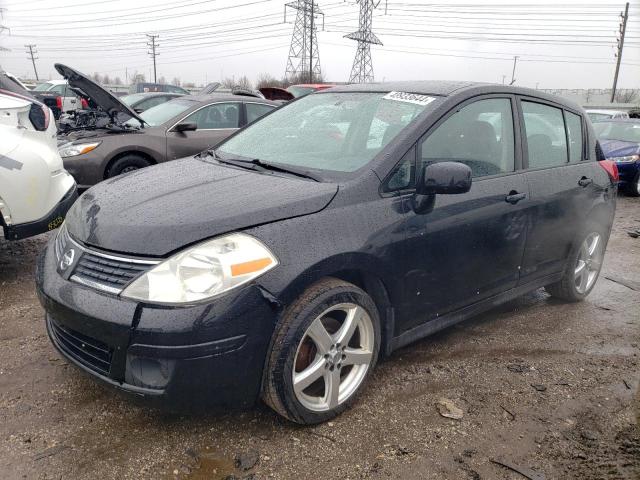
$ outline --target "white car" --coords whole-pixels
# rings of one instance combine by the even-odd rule
[[[82,100],[69,86],[67,80],[50,80],[36,86],[31,92],[38,99],[51,108],[54,113],[56,119],[64,112],[74,111],[83,108],[83,104]]]
[[[62,160],[57,150],[56,128],[52,113],[48,107],[35,99],[6,77],[0,76],[0,224],[3,228],[5,239],[17,240],[55,229],[62,224],[66,213],[77,197],[77,189],[73,177],[64,170]]]
[[[588,115],[592,121],[604,120],[629,118],[628,113],[624,111],[607,109],[585,109]]]

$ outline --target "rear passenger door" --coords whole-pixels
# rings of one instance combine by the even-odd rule
[[[215,146],[232,133],[239,127],[241,114],[241,103],[235,102],[226,102],[207,105],[188,115],[177,123],[195,123],[198,128],[194,131],[178,132],[170,128],[167,134],[167,159],[171,160],[195,154]]]
[[[515,96],[489,96],[464,102],[427,133],[417,147],[417,173],[430,163],[445,161],[462,162],[472,169],[473,181],[470,192],[457,195],[435,195],[433,210],[420,214],[412,212],[406,223],[408,250],[412,254],[407,264],[406,287],[407,324],[400,326],[404,330],[512,288],[518,283],[519,267],[523,254],[529,210],[528,189],[524,177],[519,170],[521,165],[519,131],[515,109]],[[388,186],[403,185],[410,176],[410,169],[398,168],[389,181]]]
[[[550,102],[534,98],[520,97],[519,102],[519,112],[521,119],[524,155],[523,159],[533,204],[532,219],[522,264],[521,284],[559,272],[563,269],[570,249],[590,209],[600,195],[601,188],[597,184],[593,168],[598,168],[593,159],[586,158],[589,152],[585,145],[586,127],[581,113],[572,111]]]

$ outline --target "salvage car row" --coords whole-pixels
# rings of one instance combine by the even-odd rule
[[[583,300],[592,290],[599,275],[612,224],[619,179],[617,165],[638,164],[637,154],[614,148],[619,162],[607,159],[584,109],[568,101],[525,88],[464,82],[405,82],[342,86],[310,94],[284,106],[255,96],[222,94],[176,98],[139,113],[75,70],[55,65],[68,82],[100,107],[90,124],[68,124],[60,137],[60,152],[82,188],[94,185],[71,206],[64,224],[50,240],[37,265],[37,289],[51,342],[67,360],[100,382],[137,399],[175,410],[249,405],[261,398],[280,415],[304,425],[326,421],[346,410],[366,384],[380,356],[532,290],[544,287],[553,297],[572,302]],[[19,93],[9,95],[23,100],[12,127],[45,131],[49,149],[53,138],[46,106]],[[602,138],[637,132],[634,122],[613,120],[599,132]],[[69,178],[56,164],[50,168],[50,178]],[[59,227],[60,214],[47,225]],[[73,180],[68,191],[75,198]]]

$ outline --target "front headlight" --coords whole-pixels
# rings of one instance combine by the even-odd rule
[[[198,302],[226,292],[253,280],[278,265],[277,259],[259,240],[242,233],[234,233],[203,242],[180,252],[154,267],[133,282],[120,294],[124,297],[156,303],[165,303],[169,304]]]
[[[64,158],[74,156],[85,154],[93,150],[99,146],[102,142],[96,142],[92,143],[88,143],[76,144],[70,143],[59,146],[59,150],[60,156]]]
[[[640,155],[629,155],[631,156],[611,157],[606,160],[608,160],[613,161],[619,163],[629,163],[634,162],[640,160]]]

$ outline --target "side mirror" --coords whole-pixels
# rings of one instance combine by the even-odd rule
[[[418,182],[416,193],[423,195],[446,194],[461,194],[469,191],[472,183],[472,174],[471,170],[467,165],[457,162],[439,162],[425,166],[421,181]]]
[[[197,124],[194,122],[184,122],[186,123],[181,123],[177,124],[174,128],[175,131],[180,132],[194,131],[197,130]]]

